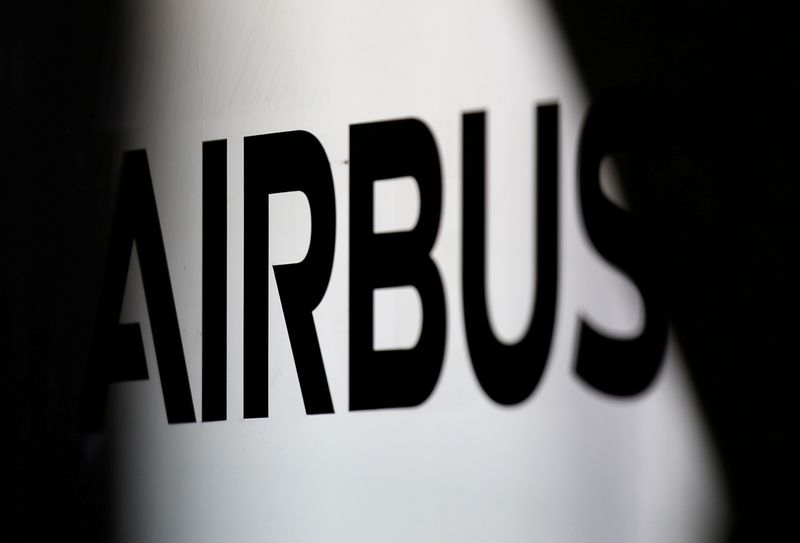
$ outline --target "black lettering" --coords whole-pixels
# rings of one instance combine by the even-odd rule
[[[202,380],[203,394],[202,421],[218,421],[226,419],[227,387],[227,344],[226,339],[227,301],[227,140],[203,142],[203,178],[202,305]]]
[[[462,259],[464,314],[467,341],[472,362],[477,377],[484,391],[496,402],[507,405],[519,403],[532,393],[539,381],[546,364],[551,344],[555,316],[558,281],[558,105],[547,105],[537,107],[536,134],[536,249],[536,265],[535,304],[530,324],[523,338],[514,345],[500,343],[492,332],[486,307],[486,211],[485,113],[480,112],[463,115],[463,174]]]
[[[578,161],[578,181],[580,208],[588,237],[598,252],[630,277],[639,290],[643,300],[645,312],[644,329],[638,337],[631,339],[613,339],[596,332],[581,318],[577,347],[576,372],[586,382],[600,391],[617,396],[628,396],[640,393],[653,381],[661,364],[666,340],[666,320],[660,273],[663,263],[658,260],[652,234],[646,225],[613,204],[602,195],[599,176],[600,164],[604,157],[617,153],[634,151],[656,143],[652,120],[640,102],[631,96],[618,100],[596,101],[588,112],[580,139]]]
[[[349,307],[350,379],[350,410],[359,410],[416,406],[428,398],[437,383],[443,360],[446,336],[445,300],[441,278],[430,253],[438,232],[442,200],[441,168],[435,140],[425,124],[415,119],[400,120],[354,125],[350,126],[350,284]],[[412,349],[377,351],[373,350],[373,291],[377,289],[409,285],[417,288],[422,304],[422,328],[418,342]],[[412,176],[418,184],[420,196],[420,217],[413,231],[374,234],[373,192],[375,180]]]
[[[104,288],[99,313],[99,320],[90,365],[95,375],[104,375],[108,379],[147,379],[147,371],[139,324],[120,325],[119,321],[131,252],[135,241],[139,259],[148,314],[151,326],[157,362],[168,422],[173,423],[195,422],[195,415],[160,224],[147,157],[144,150],[126,152],[123,157]],[[85,408],[89,424],[98,427],[105,412],[106,387],[95,383],[94,390],[86,392],[90,405]],[[114,365],[119,363],[123,365],[115,369]]]
[[[332,413],[333,407],[312,313],[325,295],[330,277],[335,247],[335,199],[333,181],[327,156],[319,141],[308,132],[295,131],[249,137],[244,140],[244,222],[244,417],[249,418],[268,416],[267,356],[268,292],[268,194],[302,191],[308,199],[312,219],[311,238],[307,255],[301,263],[275,266],[274,271],[307,414]]]

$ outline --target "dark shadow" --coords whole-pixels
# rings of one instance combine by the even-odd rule
[[[797,205],[798,105],[800,90],[795,68],[800,47],[796,18],[753,2],[746,6],[684,0],[661,2],[563,0],[552,2],[593,103],[614,103],[619,96],[634,95],[648,104],[654,129],[663,132],[660,145],[619,156],[622,181],[632,212],[654,227],[665,254],[669,317],[687,358],[687,365],[720,456],[733,508],[729,542],[780,540],[795,531],[789,497],[794,495],[795,476],[789,443],[797,396],[791,389],[797,339],[790,329],[796,320],[797,251],[797,228],[792,214]]]
[[[11,0],[0,5],[0,165],[0,357],[5,436],[2,441],[6,467],[3,483],[4,502],[0,538],[6,541],[106,541],[107,509],[105,446],[102,433],[81,433],[79,407],[99,296],[111,209],[110,140],[97,123],[109,96],[117,95],[114,86],[118,36],[115,3],[98,1],[37,3]]]

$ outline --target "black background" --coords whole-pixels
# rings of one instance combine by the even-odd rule
[[[654,126],[664,133],[667,144],[621,158],[623,181],[633,212],[654,227],[664,252],[669,279],[670,319],[687,356],[689,369],[721,460],[733,510],[729,541],[771,541],[793,536],[792,502],[796,500],[793,435],[796,391],[791,369],[796,361],[796,232],[793,210],[797,203],[798,45],[796,15],[759,3],[740,6],[724,2],[657,2],[564,0],[553,4],[592,99],[599,101],[625,92],[643,96],[651,106]],[[1,532],[13,540],[63,539],[80,541],[105,540],[108,496],[101,435],[87,435],[80,430],[78,414],[103,272],[113,196],[109,158],[111,135],[96,124],[106,109],[124,98],[119,82],[122,11],[119,5],[96,1],[42,5],[11,1],[0,6],[0,128],[2,132],[0,187],[0,379],[2,385],[5,470]]]

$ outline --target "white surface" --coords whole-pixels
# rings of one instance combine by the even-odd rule
[[[658,379],[646,393],[624,402],[601,395],[579,382],[573,370],[577,315],[585,313],[600,330],[619,336],[636,336],[644,315],[636,286],[591,250],[578,217],[575,170],[578,133],[588,104],[554,20],[542,2],[374,2],[218,2],[207,0],[137,2],[131,15],[130,104],[116,121],[125,135],[124,149],[146,148],[150,162],[196,412],[201,413],[201,143],[213,139],[228,139],[228,421],[185,425],[167,425],[138,270],[133,259],[122,319],[141,321],[151,380],[112,386],[110,424],[114,432],[117,500],[114,528],[119,541],[177,542],[260,541],[418,541],[674,542],[709,541],[725,517],[724,491],[673,341]],[[443,278],[447,313],[446,352],[440,379],[429,401],[414,409],[348,412],[348,125],[409,116],[422,118],[432,130],[439,150],[444,183],[442,220],[433,255]],[[306,416],[272,273],[270,279],[270,418],[242,420],[242,137],[293,129],[309,130],[324,144],[335,182],[337,221],[335,258],[329,288],[314,316],[336,414]],[[525,333],[533,303],[533,105],[557,100],[560,105],[560,279],[553,345],[543,378],[529,400],[509,409],[493,403],[479,387],[466,350],[461,297],[461,113],[488,110],[488,295],[491,321],[499,337],[511,342]],[[280,246],[270,235],[273,264],[299,260],[308,248],[309,212],[304,198],[286,194],[269,200],[271,229],[280,229]],[[391,296],[379,304],[376,343],[402,344],[406,336],[393,337]],[[414,311],[397,305],[395,318],[402,319]]]

